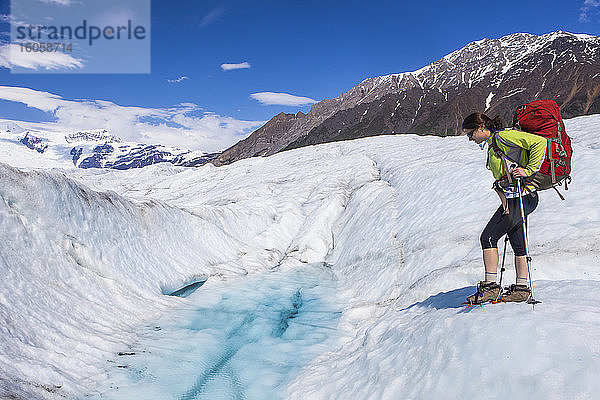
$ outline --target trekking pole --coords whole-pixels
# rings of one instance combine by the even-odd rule
[[[505,270],[505,257],[506,253],[507,243],[509,239],[508,234],[505,235],[505,236],[502,261],[500,272],[500,277],[499,284],[500,288],[502,286],[503,274]],[[502,291],[500,291],[496,299],[497,302],[503,292]]]
[[[528,244],[528,237],[524,211],[522,198],[521,183],[521,178],[517,178],[517,189],[518,193],[521,216],[523,228],[523,232],[525,241],[525,248],[527,264],[528,273],[531,296],[530,300],[528,302],[534,307],[535,304],[540,302],[535,300],[534,295],[534,287],[532,278],[531,273],[531,258],[529,253]]]
[[[500,285],[501,287],[503,276],[503,274],[505,270],[504,264],[505,266],[505,259],[507,243],[509,239],[508,234],[506,235],[505,236],[503,254],[501,267],[500,272]]]

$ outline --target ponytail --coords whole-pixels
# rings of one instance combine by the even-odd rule
[[[503,129],[504,127],[504,123],[500,115],[498,115],[492,120],[491,121],[491,128],[492,129],[488,128],[492,133]],[[486,126],[487,128],[487,123]]]
[[[491,132],[495,132],[504,128],[504,124],[500,115],[497,115],[494,119],[490,119],[487,115],[479,112],[475,112],[464,119],[462,126],[462,129],[470,130],[471,129],[475,129],[481,126],[483,126]]]

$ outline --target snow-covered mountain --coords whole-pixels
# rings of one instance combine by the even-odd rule
[[[500,114],[508,124],[512,119],[512,114],[518,105],[540,98],[551,98],[557,101],[565,118],[600,112],[600,37],[558,31],[540,36],[518,32],[498,39],[484,39],[470,44],[417,71],[365,79],[355,87],[333,99],[326,99],[314,105],[308,114],[279,114],[247,138],[227,150],[218,158],[218,162],[224,164],[248,157],[273,154],[283,150],[308,145],[387,133],[407,133],[453,135],[460,131],[460,125],[465,117],[475,111],[485,111],[493,116]]]
[[[595,196],[600,190],[597,174],[600,116],[587,116],[565,121],[574,143],[573,181],[562,203],[553,191],[541,192],[540,207],[530,216],[530,245],[536,294],[542,305],[504,304],[466,309],[459,305],[483,276],[478,238],[481,229],[498,205],[485,164],[485,154],[463,137],[392,135],[306,147],[264,158],[251,158],[223,167],[180,168],[167,163],[131,170],[16,168],[23,160],[20,153],[3,151],[15,143],[0,140],[0,274],[0,399],[197,399],[201,398],[378,399],[477,398],[594,399],[600,391],[596,372],[600,367],[599,255],[600,205]],[[510,249],[505,284],[514,282]],[[168,296],[186,292],[187,297]]]
[[[21,127],[17,122],[3,121],[0,125],[0,140],[5,144],[2,149],[5,153],[8,160],[14,161],[19,158],[18,153],[22,161],[21,166],[39,166],[43,165],[67,167],[68,165],[80,168],[102,168],[123,169],[138,168],[162,162],[166,162],[179,166],[191,167],[203,165],[215,158],[217,154],[211,154],[199,151],[190,151],[162,145],[150,145],[123,141],[104,129],[88,130],[67,133],[29,130]]]

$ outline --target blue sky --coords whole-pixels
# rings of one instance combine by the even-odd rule
[[[279,112],[309,111],[310,104],[301,105],[265,104],[257,99],[266,99],[267,95],[251,97],[255,93],[274,92],[309,98],[315,101],[335,97],[368,77],[416,70],[473,41],[485,38],[496,38],[516,32],[542,34],[557,30],[600,35],[600,0],[549,0],[542,2],[469,0],[463,1],[228,1],[155,0],[151,2],[151,74],[113,74],[41,73],[11,74],[8,61],[0,62],[0,118],[29,121],[64,121],[73,129],[77,120],[72,118],[81,110],[66,111],[73,103],[104,101],[110,103],[111,113],[129,112],[128,123],[162,120],[173,129],[170,133],[147,135],[146,139],[169,141],[168,136],[181,131],[184,136],[172,143],[183,146],[189,141],[189,147],[203,148],[201,129],[211,129],[209,151],[230,145]],[[48,96],[38,93],[50,93],[59,97],[62,102],[39,106],[36,101],[22,99],[24,94],[6,86],[34,89],[25,96]],[[10,27],[3,17],[0,28],[4,33],[0,38],[6,46]],[[9,0],[0,0],[0,14],[9,15]],[[245,63],[246,68],[225,70],[220,65]],[[105,103],[93,103],[102,112],[106,111]],[[153,110],[135,114],[132,107]],[[127,122],[113,128],[127,131]],[[94,107],[87,107],[86,112],[94,113]]]

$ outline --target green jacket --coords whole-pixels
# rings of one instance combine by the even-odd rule
[[[540,169],[545,157],[547,143],[547,139],[541,136],[509,128],[496,132],[497,142],[499,149],[511,159],[520,161],[519,163],[529,177]],[[492,143],[493,135],[487,139],[488,149],[488,158],[487,165],[496,180],[500,179],[507,174],[502,161],[500,157],[496,156]],[[507,160],[510,168],[511,162]]]

